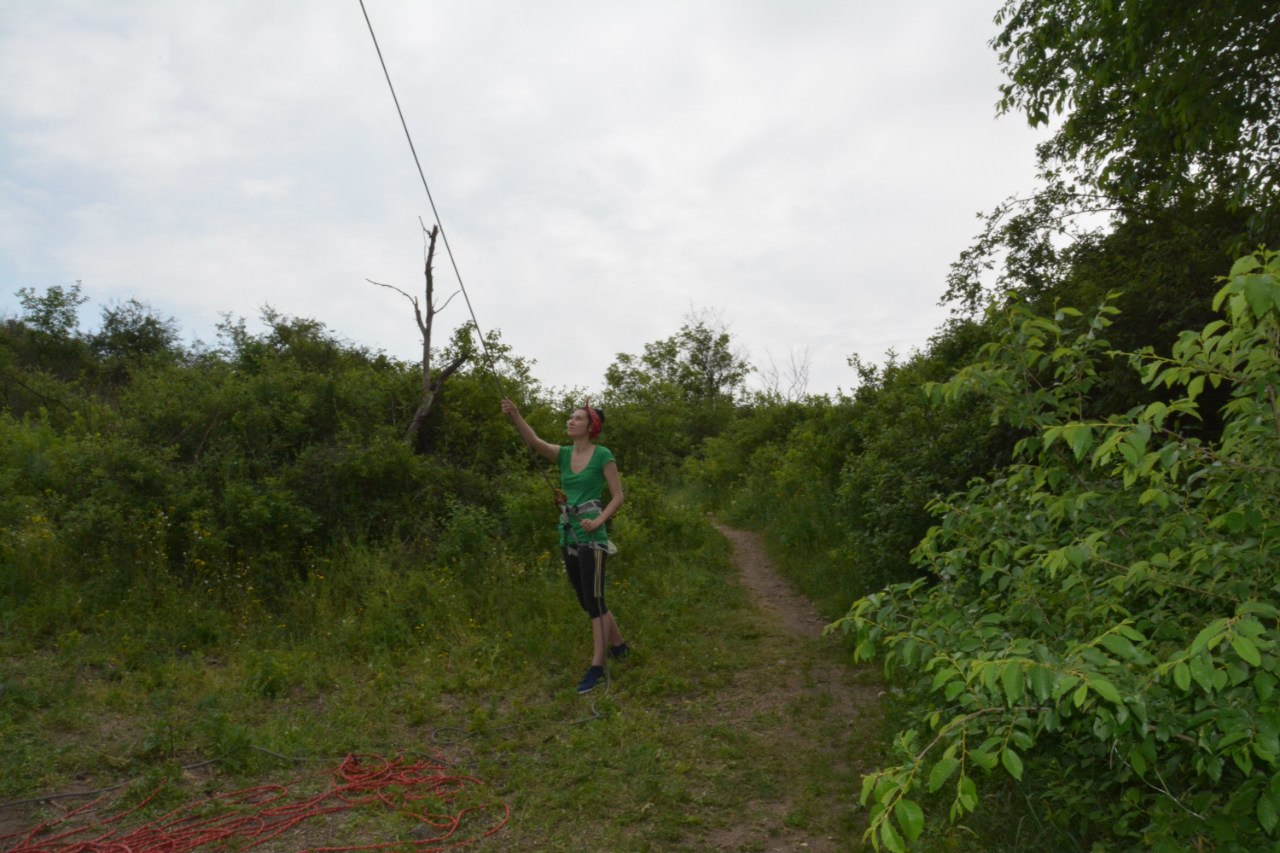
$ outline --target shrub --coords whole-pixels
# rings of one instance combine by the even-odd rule
[[[955,823],[979,809],[981,788],[1000,788],[997,773],[1029,785],[1054,836],[1039,843],[1164,851],[1271,849],[1280,825],[1280,636],[1275,567],[1280,561],[1280,429],[1273,388],[1280,382],[1280,258],[1270,253],[1240,260],[1215,299],[1226,318],[1181,335],[1168,358],[1146,351],[1131,358],[1147,386],[1177,390],[1173,397],[1098,421],[1081,418],[1108,344],[1100,339],[1114,309],[1105,304],[1091,317],[1063,308],[1051,319],[1012,309],[1004,333],[952,379],[929,388],[943,402],[983,393],[1012,428],[1029,430],[1012,464],[935,505],[942,518],[914,552],[927,577],[858,600],[840,625],[856,635],[859,660],[883,655],[888,671],[899,674],[915,704],[894,744],[899,763],[865,776],[861,799],[871,806],[870,839],[898,851],[925,831],[924,803],[942,799]],[[1230,389],[1220,440],[1188,437],[1179,427],[1198,418],[1201,393],[1213,385]]]

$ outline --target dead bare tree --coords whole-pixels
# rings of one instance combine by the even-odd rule
[[[472,348],[464,345],[444,368],[433,373],[431,344],[433,327],[436,315],[443,311],[458,293],[451,294],[439,308],[435,303],[433,267],[434,254],[440,226],[434,224],[429,232],[420,218],[420,223],[424,236],[424,254],[425,302],[420,304],[418,298],[392,285],[366,279],[369,283],[396,291],[410,301],[422,339],[422,380],[419,404],[406,430],[405,440],[417,452],[422,452],[423,447],[419,438],[423,424],[448,379],[472,357]],[[470,339],[463,335],[464,342]]]
[[[811,362],[809,349],[806,347],[798,351],[793,345],[788,349],[789,365],[779,366],[771,353],[767,352],[768,365],[758,370],[762,386],[761,392],[768,398],[784,402],[800,402],[806,395],[808,386]]]

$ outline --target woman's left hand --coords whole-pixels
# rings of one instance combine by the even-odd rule
[[[584,532],[591,533],[598,529],[604,522],[598,518],[590,518],[588,519],[581,519],[580,524]]]

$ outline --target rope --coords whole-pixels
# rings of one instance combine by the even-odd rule
[[[435,223],[440,230],[441,238],[469,312],[498,393],[501,398],[506,396],[465,285],[420,161],[386,63],[365,5],[364,0],[358,0],[374,46],[423,187],[429,202]],[[543,466],[536,466],[546,484],[556,498],[556,503],[560,505],[560,493],[551,481]],[[606,652],[605,675],[606,693],[610,685]],[[530,447],[530,453],[536,460],[536,452]],[[577,538],[575,534],[574,539],[576,545]]]
[[[133,807],[98,820],[80,820],[105,800],[104,796],[25,832],[0,837],[0,849],[8,853],[188,853],[209,844],[241,851],[262,845],[316,818],[367,808],[395,811],[419,822],[409,839],[338,846],[316,845],[299,848],[312,853],[345,853],[399,848],[422,853],[452,850],[472,844],[499,831],[510,818],[510,807],[496,803],[440,811],[454,805],[458,794],[479,781],[471,777],[451,774],[440,760],[350,754],[330,774],[329,788],[315,795],[294,797],[286,786],[264,785],[194,801],[129,830],[120,825],[152,803],[164,788],[163,783]],[[500,811],[500,816],[483,831],[468,818],[487,811]]]
[[[423,187],[429,202],[434,220],[439,230],[448,257],[463,296],[496,389],[500,398],[507,397],[496,369],[495,364],[461,274],[418,156],[402,109],[364,2],[358,0],[374,46]],[[556,489],[545,470],[539,465],[538,470],[547,486],[554,494]],[[530,447],[530,453],[536,460],[536,452]]]
[[[495,368],[494,363],[452,250],[422,167],[379,44],[363,0],[359,1],[368,29],[393,100],[416,167],[429,202],[435,223],[439,227],[442,240],[451,265],[457,279],[491,373],[500,397],[506,396]]]

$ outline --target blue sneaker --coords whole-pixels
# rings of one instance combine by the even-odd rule
[[[581,680],[577,687],[577,693],[584,694],[589,692],[596,688],[603,679],[605,674],[603,667],[595,666],[591,666]]]
[[[610,646],[608,650],[608,656],[616,660],[621,660],[626,658],[631,651],[629,645],[625,642],[615,646]]]

